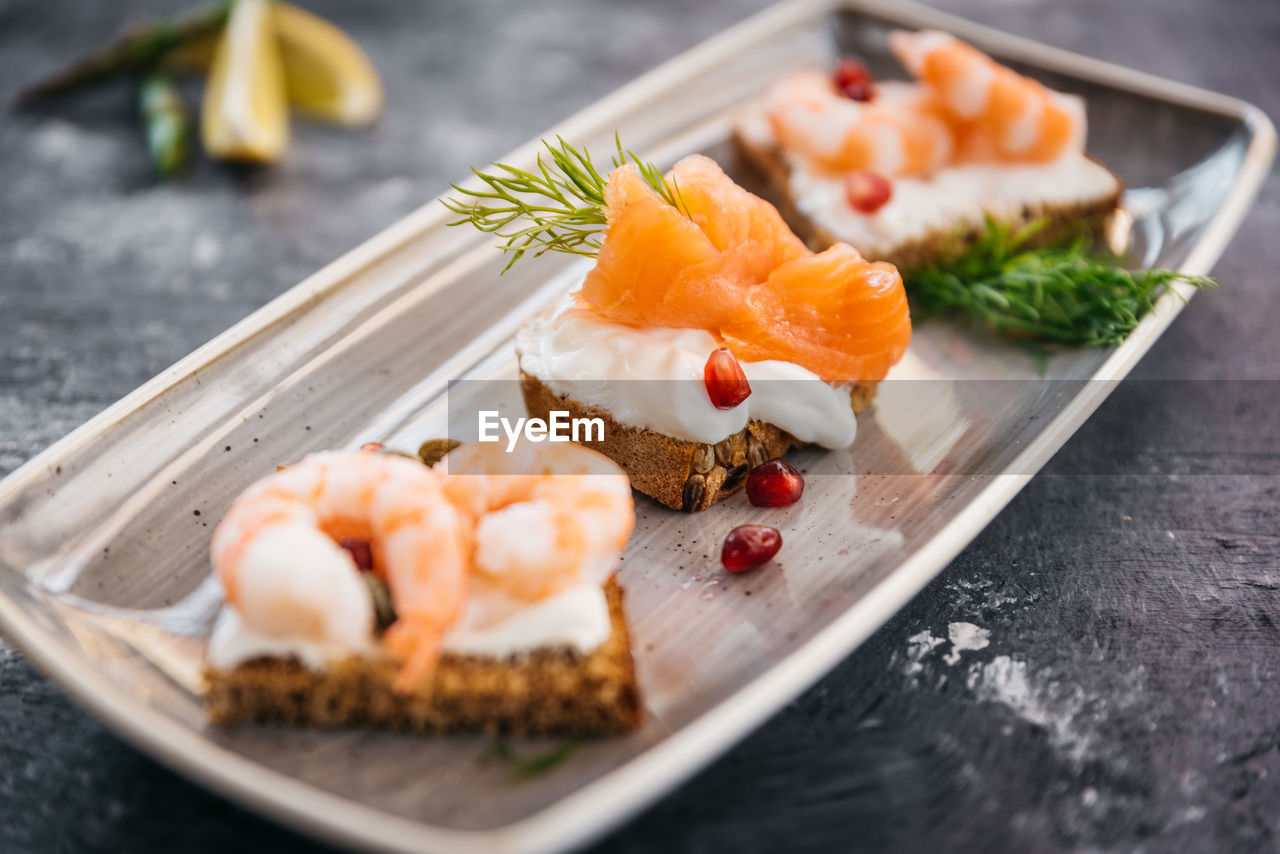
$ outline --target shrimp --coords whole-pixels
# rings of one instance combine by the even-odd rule
[[[373,607],[352,555],[338,541],[347,538],[368,542],[373,556],[373,570],[386,581],[397,618],[382,636],[383,647],[401,666],[392,687],[404,695],[418,690],[438,659],[442,635],[458,617],[467,595],[469,532],[459,511],[444,497],[439,474],[410,459],[368,452],[325,452],[310,456],[257,482],[235,501],[213,535],[211,546],[212,567],[224,587],[227,601],[252,628],[271,636],[310,639],[359,650],[373,635]]]
[[[889,47],[906,69],[936,95],[958,128],[971,128],[992,147],[995,159],[1049,162],[1068,150],[1082,148],[1087,128],[1082,100],[1058,93],[995,62],[985,54],[945,33],[934,31],[909,32],[896,30],[889,35]]]
[[[802,154],[829,171],[846,172],[866,168],[888,175],[928,173],[947,163],[954,146],[950,127],[940,114],[941,107],[929,92],[908,84],[881,83],[874,101],[856,102],[839,94],[828,76],[816,71],[798,71],[777,82],[764,97],[765,111],[783,148]]]
[[[596,451],[578,445],[522,443],[509,453],[498,443],[477,443],[454,449],[437,466],[448,473],[443,488],[451,501],[474,520],[472,567],[477,579],[516,600],[537,601],[584,582],[601,583],[608,577],[635,524],[634,509],[628,477],[614,462]]]

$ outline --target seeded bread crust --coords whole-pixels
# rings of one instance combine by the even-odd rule
[[[323,673],[309,669],[294,658],[265,657],[247,661],[231,669],[205,669],[207,712],[212,723],[223,725],[254,721],[318,727],[367,726],[423,732],[476,731],[522,734],[618,734],[636,728],[642,717],[642,706],[631,653],[621,587],[611,578],[605,586],[612,626],[610,637],[588,656],[569,648],[548,648],[505,659],[447,654],[443,656],[428,687],[411,696],[400,697],[391,690],[397,667],[390,661],[352,657],[334,664]]]
[[[761,146],[747,139],[735,129],[733,139],[740,157],[766,179],[779,203],[777,207],[787,222],[812,249],[819,252],[842,240],[800,212],[795,198],[790,191],[790,173],[780,148],[774,145]],[[1118,207],[1123,184],[1117,175],[1115,192],[1097,198],[1067,205],[1043,203],[1025,205],[1011,225],[1018,226],[1046,218],[1050,222],[1031,242],[1046,244],[1080,233],[1100,233],[1105,227],[1107,219]],[[967,230],[939,229],[920,238],[903,242],[877,254],[855,246],[871,261],[886,261],[905,271],[923,268],[937,261],[944,252],[964,250],[982,234],[982,227],[974,226]]]
[[[683,440],[644,428],[621,424],[607,411],[584,403],[552,389],[536,377],[521,371],[521,388],[529,416],[549,419],[551,410],[567,411],[571,418],[600,418],[605,422],[604,441],[589,443],[589,447],[610,457],[626,471],[634,489],[671,508],[688,512],[700,512],[742,488],[750,469],[768,460],[780,458],[791,448],[805,446],[803,442],[772,424],[752,419],[742,431],[713,445]],[[875,384],[855,388],[851,403],[854,413],[860,412],[869,405],[875,394]]]

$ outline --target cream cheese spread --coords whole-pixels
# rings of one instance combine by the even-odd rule
[[[1021,219],[1025,207],[1069,205],[1099,199],[1117,191],[1117,180],[1106,168],[1079,152],[1069,152],[1051,162],[1030,164],[968,164],[947,166],[925,177],[894,176],[891,199],[872,215],[858,212],[848,204],[843,178],[815,171],[797,158],[790,158],[790,190],[798,210],[818,227],[872,257],[890,252],[896,247],[967,226],[980,226],[988,215],[1002,220]]]
[[[630,326],[572,309],[575,299],[570,293],[550,312],[528,322],[516,336],[522,370],[577,401],[604,409],[619,423],[646,428],[684,440],[713,444],[743,429],[751,418],[768,422],[804,441],[832,448],[851,446],[856,435],[856,420],[850,405],[850,388],[833,387],[802,366],[775,360],[741,363],[753,393],[739,406],[726,410],[716,409],[707,394],[702,374],[709,355],[720,346],[706,330]]]
[[[446,652],[502,659],[545,647],[572,648],[586,655],[600,646],[609,636],[612,627],[607,600],[602,587],[593,581],[575,585],[534,604],[518,602],[496,592],[477,590],[470,596],[459,620],[442,639],[442,647]],[[248,625],[233,607],[224,607],[216,621],[208,646],[207,662],[216,668],[229,669],[257,657],[293,657],[311,669],[322,670],[329,662],[353,655],[376,657],[384,653],[372,637],[364,644],[349,646],[300,638],[283,638],[267,635]]]

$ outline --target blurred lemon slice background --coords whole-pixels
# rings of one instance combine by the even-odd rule
[[[316,119],[348,127],[364,127],[376,121],[384,106],[383,86],[376,71],[357,43],[335,25],[297,6],[277,0],[214,0],[189,11],[129,28],[106,45],[19,91],[14,104],[18,108],[130,74],[143,81],[137,102],[156,174],[167,179],[181,172],[187,158],[190,122],[173,72],[191,72],[208,75],[200,114],[202,142],[207,153],[215,159],[268,164],[280,159],[289,145],[289,116],[291,109]]]
[[[314,117],[351,127],[366,126],[376,120],[383,107],[383,91],[379,77],[364,53],[354,41],[336,26],[313,14],[287,3],[275,3],[274,8],[275,31],[279,42],[288,99],[291,106]]]
[[[279,61],[283,69],[285,93],[289,107],[311,117],[348,127],[363,127],[372,124],[382,112],[384,97],[382,85],[377,73],[361,48],[342,30],[320,17],[289,3],[269,3],[271,25],[278,45]],[[204,72],[214,65],[220,43],[229,40],[230,24],[225,34],[212,34],[188,41],[168,57],[167,64],[184,71]],[[210,76],[210,91],[219,71],[215,66]],[[227,62],[237,63],[242,60],[229,56]],[[261,26],[261,19],[255,18],[255,26]]]
[[[240,0],[235,3],[214,52],[201,112],[201,130],[204,147],[211,156],[220,159],[266,163],[278,160],[287,148],[289,134],[284,71],[273,23],[273,9],[266,0]]]

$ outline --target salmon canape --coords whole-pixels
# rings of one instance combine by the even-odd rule
[[[663,194],[636,164],[624,163],[609,175],[603,189],[604,236],[582,286],[520,331],[517,341],[525,402],[532,417],[548,418],[555,410],[605,421],[604,438],[590,445],[621,464],[637,490],[673,508],[696,512],[743,487],[751,470],[799,445],[847,448],[856,438],[856,413],[868,404],[877,384],[906,351],[912,327],[901,278],[893,265],[865,260],[853,247],[841,243],[815,254],[792,232],[774,207],[735,184],[713,160],[695,154],[678,162],[664,180],[672,192]]]

